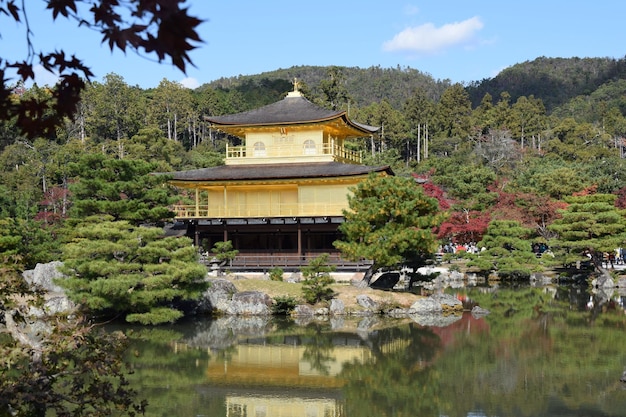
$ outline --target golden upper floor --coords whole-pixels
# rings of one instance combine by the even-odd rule
[[[282,100],[257,109],[241,113],[207,118],[212,127],[241,139],[243,145],[227,147],[226,165],[314,162],[326,162],[361,163],[361,154],[345,148],[345,143],[348,139],[373,136],[380,128],[357,123],[349,119],[345,111],[335,111],[322,108],[310,102],[297,91],[292,91]]]

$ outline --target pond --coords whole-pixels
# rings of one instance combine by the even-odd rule
[[[619,381],[626,367],[626,293],[594,295],[577,286],[505,288],[479,287],[450,290],[468,306],[479,305],[491,312],[487,316],[475,317],[471,313],[434,320],[417,317],[394,319],[379,316],[294,320],[258,317],[206,319],[153,328],[126,326],[118,327],[130,337],[128,359],[134,371],[130,377],[132,385],[149,403],[147,416],[274,417],[465,416],[626,416],[626,383]]]

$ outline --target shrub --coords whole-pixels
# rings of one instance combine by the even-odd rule
[[[278,267],[273,267],[269,272],[269,274],[270,280],[275,281],[283,281],[283,276],[284,272],[282,268]]]
[[[239,251],[233,248],[233,243],[229,239],[228,241],[216,242],[211,250],[215,257],[220,263],[222,265],[230,264],[236,257],[238,255]]]
[[[335,280],[330,276],[330,272],[334,271],[334,267],[328,264],[329,255],[325,253],[310,261],[309,265],[302,268],[302,273],[304,278],[302,288],[303,296],[306,302],[313,305],[319,301],[331,299],[333,295],[333,290],[329,287]]]
[[[278,296],[273,299],[274,302],[272,306],[272,313],[275,315],[289,315],[293,311],[295,307],[298,303],[294,297],[288,296]]]

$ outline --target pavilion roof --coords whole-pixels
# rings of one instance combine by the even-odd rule
[[[294,163],[272,164],[227,165],[191,170],[168,173],[174,181],[222,181],[300,179],[314,178],[345,177],[366,175],[372,172],[385,172],[391,175],[395,175],[389,166],[370,166],[332,162],[320,162],[318,163]]]
[[[204,118],[211,123],[213,127],[238,136],[242,136],[245,129],[270,126],[290,126],[306,124],[320,124],[340,122],[345,132],[349,132],[349,136],[368,136],[378,131],[381,128],[358,123],[350,120],[345,111],[328,110],[311,102],[296,91],[289,93],[283,100],[252,110],[234,114],[219,116],[208,116]]]

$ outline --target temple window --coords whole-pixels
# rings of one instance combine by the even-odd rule
[[[255,142],[253,146],[254,150],[253,151],[253,155],[256,157],[262,157],[266,156],[266,152],[265,145],[263,142]]]
[[[307,155],[313,155],[317,153],[316,143],[312,140],[306,140],[303,145],[304,147],[304,154]]]

